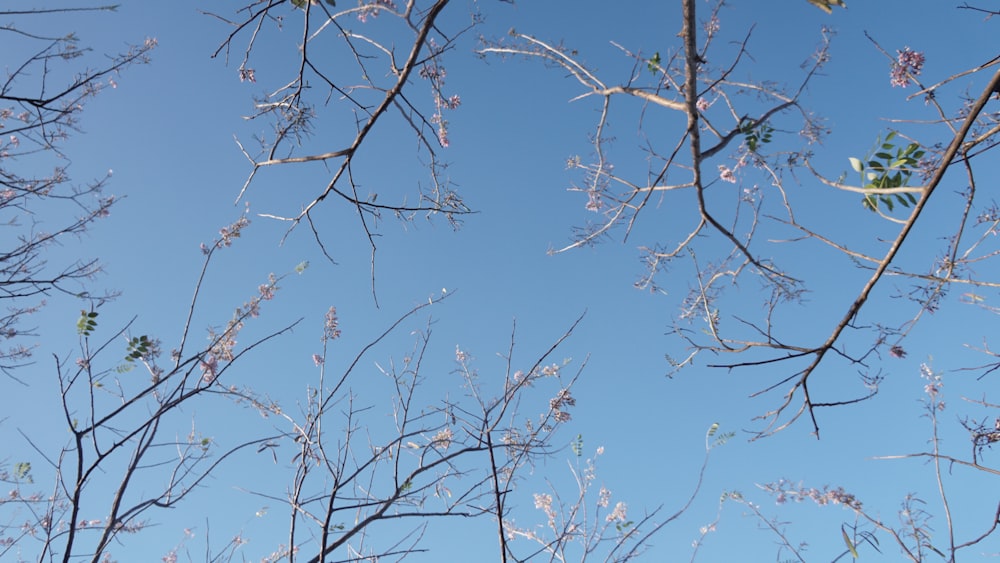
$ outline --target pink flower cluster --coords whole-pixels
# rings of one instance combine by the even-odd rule
[[[433,39],[428,39],[428,46],[434,55],[419,69],[419,76],[431,82],[434,97],[435,111],[429,120],[437,126],[437,134],[438,140],[442,147],[447,148],[450,144],[448,136],[448,123],[443,114],[444,110],[455,110],[461,105],[461,98],[457,95],[452,95],[447,97],[443,96],[444,82],[447,74],[445,68],[438,64],[436,56],[440,51]]]
[[[268,283],[258,286],[258,294],[248,300],[235,310],[232,318],[220,333],[211,327],[208,331],[208,339],[212,344],[200,364],[200,368],[203,373],[202,378],[205,383],[213,383],[218,376],[219,370],[219,361],[231,362],[235,358],[234,349],[237,344],[237,336],[242,329],[247,318],[254,318],[259,315],[261,302],[271,300],[279,288],[277,284],[278,278],[273,274],[269,274]]]
[[[821,506],[831,504],[845,506],[855,510],[861,510],[862,504],[855,496],[847,492],[841,487],[830,489],[826,487],[822,489],[806,488],[800,485],[796,486],[783,479],[775,483],[760,486],[763,490],[775,495],[777,504],[783,504],[791,500],[798,502],[809,499]]]
[[[574,397],[571,394],[570,389],[564,388],[559,391],[556,397],[550,400],[549,405],[555,419],[559,422],[568,422],[571,418],[570,413],[565,410],[568,407],[575,406],[576,402]]]
[[[552,506],[553,499],[551,495],[547,494],[540,494],[536,493],[534,496],[534,504],[535,508],[544,511],[547,517],[549,527],[555,529],[555,525],[556,513]]]
[[[357,17],[360,22],[365,23],[369,17],[374,18],[378,17],[381,9],[396,10],[396,6],[393,0],[375,0],[374,2],[361,6],[361,9],[358,13]]]
[[[338,339],[341,334],[336,308],[331,305],[325,316],[323,341]]]
[[[588,211],[597,212],[601,209],[603,203],[600,196],[600,192],[593,190],[588,190],[588,201],[585,207]]]
[[[897,61],[892,64],[890,75],[890,82],[893,87],[907,87],[911,78],[920,75],[925,61],[925,58],[922,52],[913,51],[909,47],[905,47],[903,51],[897,51]]]
[[[718,165],[720,179],[726,182],[735,184],[737,181],[734,173],[731,169],[724,165]]]
[[[615,506],[612,512],[605,517],[606,522],[625,522],[627,518],[627,504],[623,502],[619,501]]]

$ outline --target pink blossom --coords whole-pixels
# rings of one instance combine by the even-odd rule
[[[554,419],[558,422],[568,422],[571,418],[571,414],[566,411],[567,407],[575,406],[576,402],[569,389],[565,388],[558,392],[556,397],[550,399],[549,404]]]
[[[735,175],[731,169],[724,165],[720,164],[718,167],[720,175],[720,180],[730,183],[736,183],[736,179]]]
[[[903,51],[897,51],[897,61],[892,64],[890,75],[890,84],[894,87],[901,87],[905,88],[909,84],[911,76],[917,76],[921,73],[925,58],[922,52],[912,51],[909,47],[905,47]]]
[[[712,104],[704,98],[699,98],[695,105],[697,109],[702,112],[707,111]]]
[[[273,284],[261,284],[258,289],[261,300],[271,300],[274,296],[274,292],[276,288]]]
[[[546,510],[551,507],[552,499],[551,495],[547,494],[537,494],[537,492],[534,496],[534,505],[536,509]]]
[[[244,216],[239,219],[229,226],[221,228],[219,232],[220,234],[220,238],[216,246],[221,247],[228,247],[232,245],[233,240],[240,237],[242,229],[249,225],[250,221]]]
[[[713,15],[708,22],[704,23],[704,29],[709,38],[719,31],[720,27],[720,22],[718,17]]]
[[[324,333],[323,340],[333,340],[339,337],[341,334],[339,327],[339,322],[337,316],[337,312],[335,307],[331,306],[325,316]]]
[[[438,432],[432,439],[432,444],[442,451],[448,450],[453,438],[453,433],[451,429],[446,427]]]
[[[588,201],[584,208],[590,211],[596,212],[600,210],[602,206],[602,202],[600,198],[600,194],[597,192],[592,190],[588,192]]]
[[[199,365],[203,372],[202,380],[206,383],[211,383],[217,378],[218,363],[217,359],[212,355],[208,355]]]
[[[606,521],[609,522],[624,522],[627,518],[627,504],[620,501],[616,505],[611,513],[606,516]]]
[[[312,358],[313,361],[316,366],[320,366],[322,365],[324,361],[324,357],[318,354],[314,354],[313,353]]]
[[[393,10],[397,8],[392,0],[374,0],[376,1],[362,7],[362,9],[357,16],[358,20],[365,24],[369,16],[373,18],[378,17],[381,8]]]
[[[597,506],[602,507],[607,507],[609,503],[611,495],[611,491],[605,488],[606,487],[601,487],[599,494],[599,498],[597,502]]]

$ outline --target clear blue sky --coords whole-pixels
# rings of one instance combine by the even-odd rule
[[[715,421],[738,436],[714,452],[701,493],[688,513],[655,537],[649,561],[688,560],[700,527],[714,520],[721,492],[741,490],[769,514],[790,522],[789,537],[810,543],[808,560],[831,560],[843,550],[839,527],[854,515],[842,507],[778,506],[754,485],[784,478],[811,486],[843,486],[890,522],[906,493],[917,493],[940,515],[932,469],[920,461],[876,461],[871,457],[923,451],[930,431],[921,409],[921,361],[943,371],[987,361],[961,346],[991,335],[992,315],[959,303],[957,290],[903,342],[908,357],[875,359],[871,368],[887,375],[880,396],[861,405],[819,411],[823,438],[816,441],[806,419],[772,438],[748,443],[753,417],[775,406],[780,392],[749,400],[748,395],[790,374],[786,366],[730,372],[706,368],[707,356],[670,379],[664,353],[684,357],[684,343],[666,334],[691,278],[668,275],[660,280],[667,296],[632,289],[642,271],[637,246],[675,240],[691,217],[668,202],[648,211],[631,239],[623,243],[620,230],[600,246],[554,255],[546,251],[566,245],[573,228],[592,218],[583,195],[565,190],[580,177],[564,165],[570,155],[586,156],[599,105],[591,99],[568,102],[582,91],[574,81],[535,62],[476,58],[476,34],[498,38],[511,28],[571,47],[610,84],[627,81],[633,65],[611,42],[650,55],[679,49],[680,8],[677,2],[518,2],[467,2],[451,5],[440,25],[453,30],[468,21],[471,9],[482,10],[486,22],[447,54],[447,91],[461,95],[462,107],[449,114],[451,147],[441,151],[448,173],[474,210],[457,233],[441,218],[401,226],[389,216],[378,226],[377,309],[370,295],[369,248],[353,211],[330,199],[317,215],[317,225],[337,264],[324,261],[308,229],[300,226],[279,246],[288,226],[256,215],[294,213],[323,189],[330,173],[319,164],[265,169],[247,191],[253,225],[212,267],[194,324],[194,338],[201,338],[207,325],[222,325],[271,273],[287,273],[305,259],[312,265],[300,276],[290,275],[248,334],[261,334],[302,317],[296,330],[255,352],[235,376],[295,408],[318,373],[312,362],[327,307],[337,306],[344,335],[328,354],[339,367],[406,309],[446,290],[456,294],[428,311],[434,324],[424,397],[462,392],[453,364],[455,345],[473,355],[483,380],[502,377],[503,360],[516,319],[516,358],[525,363],[541,353],[584,311],[584,321],[555,357],[588,364],[576,389],[577,406],[558,443],[583,435],[586,455],[603,445],[598,478],[637,516],[660,505],[670,515],[685,502],[701,465],[705,430]],[[43,28],[75,33],[98,54],[117,52],[150,36],[159,42],[151,65],[131,68],[86,109],[80,132],[66,146],[73,177],[81,181],[114,170],[111,192],[126,197],[69,255],[99,255],[107,266],[99,285],[122,290],[122,297],[102,309],[102,326],[113,327],[137,315],[136,329],[175,345],[201,263],[200,246],[242,213],[234,201],[251,167],[232,139],[247,141],[266,124],[246,121],[253,97],[285,83],[298,37],[291,7],[284,33],[267,33],[256,52],[257,84],[238,80],[240,54],[210,59],[229,29],[198,10],[227,10],[238,4],[124,1],[116,13],[47,18]],[[913,90],[890,87],[888,62],[863,35],[866,30],[889,52],[909,46],[926,54],[923,80],[929,84],[994,57],[996,24],[947,0],[854,2],[828,16],[802,0],[735,2],[721,10],[717,66],[750,29],[749,58],[736,69],[737,78],[796,83],[825,26],[836,29],[831,62],[810,87],[804,104],[826,119],[833,132],[815,151],[813,165],[834,179],[893,125],[883,118],[931,119],[921,100],[904,101]],[[199,561],[209,524],[214,543],[241,532],[250,541],[239,553],[258,561],[284,538],[285,508],[243,492],[274,471],[261,456],[247,456],[176,511],[155,514],[159,525],[114,551],[120,561],[156,561],[181,539],[183,528],[195,528],[190,557]],[[59,296],[35,319],[44,339],[24,377],[33,383],[28,390],[3,379],[0,389],[19,395],[0,428],[5,461],[32,455],[17,429],[57,444],[63,432],[59,417],[38,417],[54,397],[51,355],[74,356],[77,304]],[[813,334],[820,344],[868,275],[814,244],[788,249],[789,262],[814,293],[783,319],[788,334]],[[361,185],[389,202],[428,177],[416,157],[411,131],[387,126],[377,131],[354,171]],[[839,194],[802,175],[792,185],[800,216],[861,246],[895,232],[847,194]],[[699,561],[771,560],[775,538],[731,505],[699,554]],[[493,525],[485,519],[475,523],[433,522],[420,561],[497,560]],[[964,541],[986,530],[996,502],[978,476],[957,471],[949,481]],[[957,456],[970,450],[956,415],[993,416],[989,411],[960,411],[961,395],[979,397],[996,386],[962,373],[945,375],[945,444]],[[554,455],[515,496],[518,523],[545,523],[530,494],[548,487],[573,495],[569,448]],[[375,367],[406,354],[425,314],[362,362],[373,382],[356,382],[354,392],[381,414],[389,394]],[[646,162],[635,121],[639,105],[629,102],[611,122],[612,156],[620,170],[644,179]],[[907,284],[886,278],[859,322],[897,324],[916,310],[891,296]],[[236,421],[193,409],[184,412],[219,441],[238,439],[229,429],[260,423],[249,410]],[[317,123],[311,143],[334,151],[354,136],[351,119],[333,115]],[[931,260],[943,247],[931,215],[910,241],[908,264]],[[857,392],[856,368],[836,361],[820,368],[818,390]],[[749,283],[732,290],[733,313],[759,314],[759,287]],[[978,95],[988,73],[957,80],[941,97],[953,109],[960,94]],[[943,128],[906,126],[921,142],[948,142]],[[954,205],[963,181],[956,173],[937,197]],[[883,537],[883,559],[897,560],[898,549]],[[996,541],[982,544],[982,552],[1000,551]],[[707,168],[732,161],[722,153]]]

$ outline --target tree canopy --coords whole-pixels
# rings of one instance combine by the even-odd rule
[[[1000,131],[1000,54],[987,52],[997,10],[973,3],[797,1],[765,6],[737,0],[696,0],[616,6],[596,3],[420,0],[256,0],[240,6],[30,4],[0,8],[5,79],[0,87],[0,211],[7,234],[0,249],[0,381],[12,404],[2,419],[0,558],[13,560],[496,561],[675,560],[906,558],[917,561],[999,551],[1000,501],[986,494],[999,471],[992,457],[1000,426],[991,384],[999,365],[990,335],[997,309],[995,149]]]

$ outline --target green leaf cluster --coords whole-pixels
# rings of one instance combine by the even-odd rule
[[[739,125],[740,132],[745,136],[745,142],[748,149],[752,152],[756,152],[761,145],[771,142],[774,129],[765,122],[760,123],[748,118],[743,118]]]
[[[152,347],[152,343],[145,334],[139,337],[133,337],[128,341],[127,352],[124,363],[116,367],[115,370],[117,373],[122,374],[129,372],[135,367],[135,361],[140,359],[148,355]]]
[[[730,439],[735,436],[735,432],[725,432],[719,433],[719,423],[713,423],[710,427],[706,434],[706,441],[711,438],[715,438],[707,447],[711,449],[724,445]]]
[[[132,362],[145,356],[149,353],[151,345],[150,341],[146,335],[143,335],[139,337],[134,337],[130,339],[127,348],[127,354],[125,358],[126,362]]]
[[[620,533],[626,532],[629,528],[633,526],[634,522],[635,521],[630,520],[623,522],[617,522],[615,526],[617,531]]]
[[[652,58],[647,61],[647,68],[651,73],[655,74],[659,71],[661,63],[661,57],[659,52],[657,51]]]
[[[33,479],[31,475],[31,462],[19,462],[14,465],[14,475],[16,480],[25,483],[33,483]]]
[[[297,8],[304,9],[306,5],[309,0],[291,0],[292,4]],[[326,3],[332,6],[336,6],[335,0],[326,0]]]
[[[862,176],[863,188],[876,190],[906,187],[926,152],[916,143],[909,143],[904,148],[892,142],[896,135],[895,132],[890,132],[885,138],[877,141],[877,149],[864,160],[853,157],[849,158],[852,168]],[[864,207],[874,212],[881,202],[891,212],[896,202],[906,208],[918,201],[912,193],[882,195],[874,194],[867,194],[862,202]]]
[[[94,311],[88,312],[84,310],[81,310],[81,315],[77,322],[77,331],[79,335],[86,336],[90,336],[97,326],[96,319],[98,313]]]

